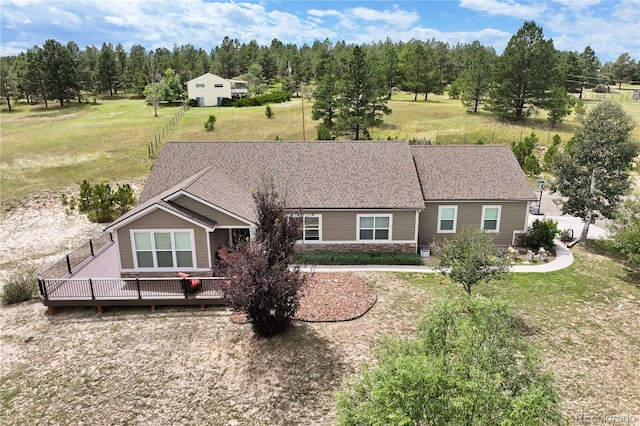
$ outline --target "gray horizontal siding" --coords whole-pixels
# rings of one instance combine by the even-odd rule
[[[176,229],[193,229],[195,244],[197,268],[210,268],[208,248],[208,238],[207,231],[203,228],[159,209],[157,209],[122,227],[117,230],[117,238],[122,269],[134,269],[132,244],[130,234],[130,230],[135,229],[155,230]]]
[[[415,211],[390,211],[380,210],[370,211],[366,210],[350,211],[319,211],[321,210],[308,211],[304,210],[303,214],[318,214],[322,215],[322,240],[327,242],[336,241],[357,241],[357,218],[359,214],[388,214],[392,215],[392,241],[415,241],[415,225],[416,215]]]
[[[490,201],[484,202],[429,202],[425,203],[425,209],[420,213],[418,239],[420,245],[428,245],[435,241],[451,237],[455,234],[437,232],[438,210],[438,206],[458,206],[458,212],[456,229],[458,230],[465,226],[481,226],[482,214],[482,207],[486,205],[502,205],[499,232],[495,234],[495,241],[496,245],[505,246],[512,245],[513,231],[522,231],[526,229],[526,218],[528,207],[528,202],[524,201]]]

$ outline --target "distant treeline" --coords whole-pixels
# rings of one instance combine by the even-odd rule
[[[269,46],[261,46],[255,41],[243,43],[225,36],[221,43],[209,52],[189,44],[147,51],[142,45],[133,45],[128,51],[120,44],[103,43],[100,47],[92,46],[80,47],[73,41],[63,44],[55,40],[48,40],[41,46],[36,46],[16,56],[2,58],[0,65],[0,94],[7,105],[20,99],[30,102],[45,102],[56,101],[62,104],[74,100],[80,101],[101,95],[115,95],[123,93],[143,97],[147,86],[160,79],[167,69],[172,69],[184,87],[184,82],[210,71],[225,78],[239,78],[249,81],[251,94],[261,94],[269,84],[280,82],[285,92],[298,93],[303,85],[318,85],[330,74],[332,84],[338,84],[342,73],[346,72],[348,59],[354,47],[344,42],[317,41],[300,46],[273,39]],[[376,43],[360,45],[372,67],[377,70],[386,93],[391,94],[394,89],[408,90],[417,94],[442,93],[445,86],[463,77],[463,72],[472,66],[479,50],[494,64],[499,57],[491,47],[483,46],[478,43],[452,45],[434,39],[397,42],[388,39]],[[588,46],[581,52],[558,51],[553,46],[552,40],[548,40],[553,55],[544,59],[550,62],[523,65],[551,71],[549,86],[563,87],[569,92],[579,92],[582,87],[604,86],[640,80],[640,64],[627,53],[623,53],[615,62],[608,62],[602,65],[593,49]],[[531,21],[522,26],[532,25],[539,29],[539,33],[528,31],[540,39],[520,40],[521,43],[535,44],[542,39],[542,30]],[[526,50],[528,46],[517,47]]]

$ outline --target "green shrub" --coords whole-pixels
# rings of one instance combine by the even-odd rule
[[[211,131],[215,130],[215,126],[217,121],[217,118],[214,116],[216,115],[210,114],[206,122],[204,123],[204,127],[207,131]]]
[[[332,135],[330,130],[324,124],[320,124],[318,127],[317,132],[317,140],[330,140],[332,139]]]
[[[455,79],[451,84],[448,91],[449,98],[454,99],[459,99],[462,91],[462,83],[460,79]]]
[[[365,365],[359,373],[348,378],[337,396],[336,424],[341,425],[553,425],[565,423],[560,408],[560,401],[552,373],[546,369],[538,352],[517,328],[520,322],[503,303],[471,297],[464,302],[444,299],[437,300],[421,319],[416,337],[386,339],[376,353],[376,362]]]
[[[317,252],[296,253],[293,259],[294,264],[317,265],[423,265],[422,259],[416,253],[396,253],[350,252],[319,251]]]
[[[537,250],[542,247],[548,249],[554,246],[554,239],[558,233],[557,222],[551,219],[536,219],[523,236],[522,241],[524,246],[533,249]]]
[[[291,95],[288,93],[280,91],[273,92],[257,96],[237,99],[233,106],[240,107],[262,106],[268,103],[280,103],[289,101],[291,99]]]
[[[271,119],[274,115],[274,113],[270,105],[267,105],[265,109],[265,114],[267,118]]]
[[[8,305],[30,300],[37,294],[37,280],[35,276],[35,272],[33,268],[30,268],[14,276],[7,282],[3,289],[1,300],[2,305]]]
[[[80,187],[80,193],[78,205],[78,210],[82,213],[86,213],[90,221],[101,223],[105,223],[113,221],[116,217],[124,214],[135,204],[136,200],[133,188],[128,184],[119,184],[115,192],[109,184],[104,182],[93,185],[85,180]],[[72,197],[69,203],[69,212],[75,208],[76,200]]]

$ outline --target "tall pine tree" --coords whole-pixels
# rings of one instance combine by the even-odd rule
[[[542,106],[547,97],[546,91],[554,85],[556,68],[555,64],[557,59],[552,39],[546,40],[543,35],[543,30],[533,21],[526,21],[518,31],[510,40],[502,55],[496,62],[493,84],[488,104],[488,109],[498,116],[517,120],[521,120],[532,113],[532,107]]]
[[[386,105],[386,96],[384,82],[374,71],[376,67],[367,60],[367,55],[360,46],[354,46],[348,64],[348,70],[345,76],[344,85],[339,102],[340,111],[337,119],[337,123],[340,129],[351,135],[354,140],[369,139],[369,127],[382,123],[382,114],[388,114],[392,111]]]

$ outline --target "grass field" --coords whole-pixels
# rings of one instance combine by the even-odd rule
[[[152,109],[142,100],[120,99],[104,99],[95,104],[72,104],[64,107],[18,104],[13,113],[2,109],[0,133],[1,149],[0,174],[2,195],[1,206],[3,211],[39,193],[66,191],[83,180],[121,182],[146,177],[154,161],[149,159],[147,146],[175,115],[180,107],[164,107],[159,109],[160,117],[154,118]],[[467,113],[459,101],[443,96],[430,95],[428,101],[414,101],[410,93],[397,93],[389,103],[392,114],[385,117],[382,126],[370,130],[373,139],[420,139],[442,144],[475,143],[480,140],[485,143],[509,143],[535,131],[544,146],[556,132],[566,141],[571,137],[577,128],[575,117],[571,116],[555,129],[550,130],[544,112],[520,125],[500,120],[483,111],[476,114]],[[272,105],[275,116],[269,120],[264,113],[265,107],[237,108],[192,108],[168,131],[164,140],[303,140],[302,100],[295,98],[290,102]],[[311,120],[311,102],[304,102],[305,139],[316,139],[318,122]],[[633,135],[640,141],[640,104],[618,95],[627,110],[639,122]],[[217,115],[217,129],[213,132],[206,132],[203,125],[209,114]],[[588,99],[587,106],[592,107],[597,101]],[[616,95],[608,95],[615,101]]]

